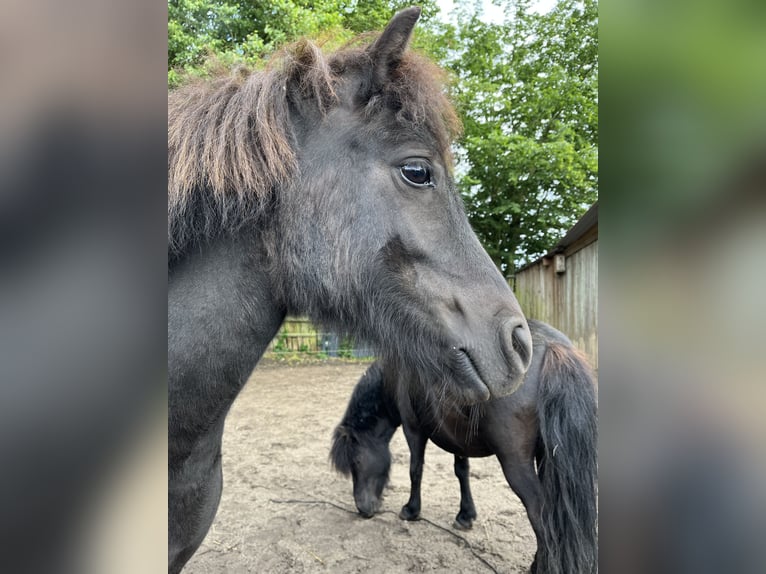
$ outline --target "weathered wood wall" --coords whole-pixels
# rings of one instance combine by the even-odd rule
[[[566,272],[559,274],[555,272],[553,258],[546,258],[518,272],[515,278],[515,290],[517,298],[527,317],[547,322],[566,334],[576,346],[588,355],[594,368],[598,370],[598,239],[590,234],[589,243],[580,242],[565,252],[566,262]]]

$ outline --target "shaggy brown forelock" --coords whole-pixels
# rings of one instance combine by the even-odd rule
[[[218,212],[217,225],[237,225],[261,209],[270,192],[289,180],[295,169],[295,153],[290,140],[288,90],[297,90],[302,97],[314,102],[320,112],[328,110],[337,100],[335,89],[339,80],[338,71],[369,68],[369,55],[364,47],[348,47],[326,57],[317,46],[308,40],[301,40],[273,56],[264,70],[251,72],[241,69],[206,80],[190,81],[168,94],[168,198],[169,252],[180,252],[189,240],[188,235],[216,233],[210,221],[185,225],[185,219],[190,218],[191,206],[202,202]],[[405,130],[427,130],[445,161],[451,166],[450,144],[460,131],[460,122],[444,91],[445,73],[424,56],[408,50],[386,85],[370,95],[365,107],[365,116],[372,117],[384,106],[396,101],[398,124]],[[210,194],[206,198],[195,197],[199,194]]]

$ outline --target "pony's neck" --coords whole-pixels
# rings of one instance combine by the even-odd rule
[[[388,380],[388,374],[384,370],[381,397],[381,403],[379,410],[384,417],[392,424],[394,430],[403,423],[397,403],[397,390],[395,385],[395,381]]]
[[[193,385],[190,380],[199,381],[209,395],[220,395],[221,400],[234,396],[245,382],[278,330],[285,316],[285,308],[279,303],[266,271],[266,258],[263,247],[255,238],[247,236],[227,236],[208,243],[188,253],[168,273],[168,330],[174,337],[168,341],[169,353],[182,352],[195,359],[177,363],[191,365],[189,372],[173,374],[180,384]]]

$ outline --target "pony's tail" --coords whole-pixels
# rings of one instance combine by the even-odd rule
[[[545,351],[538,393],[538,411],[540,438],[536,454],[539,478],[543,489],[542,522],[544,544],[538,549],[536,572],[548,574],[591,574],[597,572],[597,523],[596,492],[597,468],[597,408],[594,380],[588,363],[574,348],[556,343],[549,343]]]

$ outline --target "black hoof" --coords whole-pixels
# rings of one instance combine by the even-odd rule
[[[399,517],[404,520],[411,521],[416,521],[419,517],[419,511],[414,511],[410,509],[406,504],[402,508],[399,514]]]
[[[471,530],[473,525],[473,519],[467,519],[457,516],[453,523],[453,527],[459,530]]]

